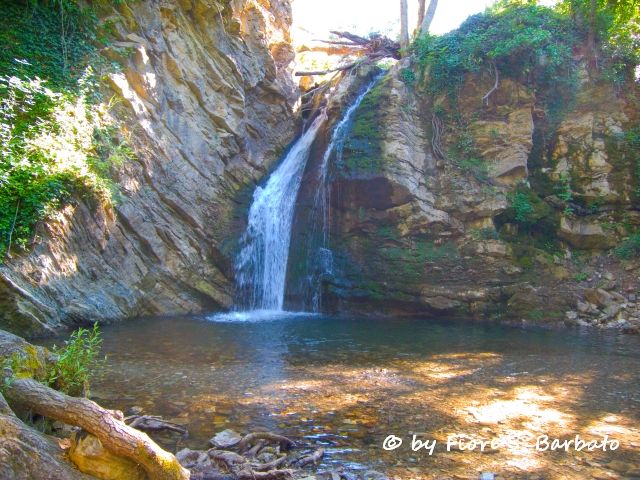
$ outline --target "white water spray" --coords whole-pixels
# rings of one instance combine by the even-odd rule
[[[312,145],[320,128],[327,118],[323,111],[314,121],[308,130],[298,139],[277,169],[271,174],[265,185],[256,188],[249,214],[247,229],[241,239],[241,249],[235,263],[238,304],[235,310],[246,311],[283,311],[291,234],[297,197]],[[319,187],[314,199],[314,216],[321,216],[311,224],[318,224],[322,229],[320,236],[320,251],[309,251],[308,256],[309,261],[320,261],[323,265],[317,265],[318,279],[331,268],[331,253],[328,249],[328,204],[327,179],[329,160],[335,150],[340,156],[354,112],[375,83],[376,79],[354,101],[335,128],[323,157],[319,172]],[[312,280],[319,285],[313,287],[311,309],[318,311],[320,280]]]

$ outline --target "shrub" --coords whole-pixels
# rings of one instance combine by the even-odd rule
[[[3,47],[0,51],[0,264],[14,246],[24,251],[34,241],[38,224],[52,217],[78,196],[94,196],[108,203],[117,197],[117,190],[111,178],[111,170],[133,155],[122,138],[116,122],[108,112],[113,105],[102,100],[99,78],[117,67],[100,58],[95,40],[96,20],[92,10],[81,6],[74,0],[56,0],[28,1],[28,8],[20,2],[0,0],[4,20],[0,26],[0,37]],[[63,18],[65,29],[60,29]]]
[[[614,249],[614,253],[618,258],[623,259],[629,259],[640,256],[640,232],[636,232],[624,241]]]
[[[524,192],[518,191],[511,196],[511,206],[514,210],[515,214],[514,215],[515,220],[521,223],[524,223],[529,221],[531,215],[534,211],[533,205],[531,203],[528,196]]]
[[[589,278],[589,274],[586,272],[578,272],[580,273],[576,273],[573,277],[575,281],[582,282],[588,279]]]
[[[97,322],[92,329],[81,328],[73,332],[69,338],[62,347],[53,346],[52,351],[55,361],[46,361],[35,347],[30,346],[22,353],[16,353],[4,360],[1,366],[3,370],[11,369],[11,376],[5,376],[5,385],[19,378],[32,378],[50,387],[72,396],[79,396],[88,395],[89,391],[90,380],[95,376],[102,366],[103,360],[99,356],[102,340]]]
[[[501,5],[486,12],[469,17],[458,29],[441,36],[424,35],[416,40],[412,49],[422,70],[430,69],[428,88],[433,94],[446,93],[454,97],[463,84],[466,73],[477,73],[493,64],[502,77],[524,78],[539,87],[557,86],[563,82],[572,82],[573,66],[572,48],[577,42],[577,32],[574,24],[569,17],[545,7],[529,4],[525,5]]]
[[[64,346],[60,347],[54,346],[52,350],[57,359],[48,371],[47,382],[51,387],[73,396],[87,395],[89,391],[89,383],[102,361],[98,358],[102,341],[97,322],[90,330],[81,328],[72,333],[69,340],[65,341]]]

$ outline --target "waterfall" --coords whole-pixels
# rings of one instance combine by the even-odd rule
[[[252,204],[250,208],[247,229],[241,240],[241,249],[235,263],[237,289],[239,293],[239,307],[244,310],[274,310],[279,311],[283,309],[289,248],[296,199],[312,144],[319,129],[326,119],[326,113],[317,117],[310,127],[295,143],[280,165],[271,175],[264,186],[258,186],[254,192]]]
[[[344,143],[349,134],[354,114],[365,97],[383,75],[383,72],[374,78],[363,90],[345,112],[342,118],[334,129],[329,143],[325,151],[319,168],[318,181],[319,188],[315,191],[313,206],[309,223],[312,230],[310,238],[315,239],[309,246],[307,257],[306,294],[306,306],[315,312],[320,311],[321,303],[321,295],[322,279],[333,274],[333,255],[329,247],[329,206],[331,190],[328,181],[329,164],[333,154],[335,154],[335,162],[340,163],[342,159]]]
[[[237,294],[236,311],[252,310],[279,311],[283,310],[290,242],[296,202],[311,148],[319,130],[327,118],[324,111],[294,144],[279,166],[270,176],[264,186],[258,186],[254,192],[248,219],[248,226],[240,241],[240,250],[235,263]],[[314,198],[312,229],[322,228],[320,232],[313,231],[319,237],[320,250],[311,245],[307,257],[309,263],[314,263],[315,274],[308,276],[313,284],[311,307],[314,311],[318,311],[321,277],[331,269],[331,256],[328,247],[328,202],[327,179],[329,160],[334,151],[341,155],[343,143],[347,135],[353,114],[375,82],[377,77],[353,102],[333,131],[328,147],[323,156],[319,171],[319,187]]]

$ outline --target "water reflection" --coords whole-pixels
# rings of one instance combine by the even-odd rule
[[[106,406],[124,409],[136,405],[189,427],[189,446],[202,448],[214,432],[230,427],[242,432],[259,429],[272,430],[329,446],[326,462],[348,462],[354,467],[380,469],[399,478],[477,478],[477,470],[499,472],[507,478],[620,478],[640,471],[640,400],[640,339],[628,336],[517,329],[488,325],[396,319],[390,320],[290,316],[265,322],[213,322],[195,318],[148,319],[107,327],[104,331],[104,350],[108,355],[108,369],[94,387],[94,393]],[[612,435],[623,443],[617,452],[534,452],[525,442],[542,434],[557,437]],[[446,451],[447,438],[456,433],[480,439],[507,438],[515,439],[508,447],[489,453]],[[439,440],[433,456],[403,447],[393,452],[380,448],[386,435],[396,434],[408,441],[413,433]]]

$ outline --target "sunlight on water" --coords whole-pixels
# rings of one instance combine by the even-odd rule
[[[602,468],[640,469],[640,399],[640,338],[607,334],[527,330],[449,321],[336,317],[285,312],[259,311],[191,318],[147,319],[104,327],[103,353],[107,355],[106,370],[92,385],[92,396],[108,408],[128,409],[137,405],[148,415],[158,415],[188,428],[190,436],[178,448],[205,448],[214,433],[230,428],[242,433],[263,429],[326,448],[321,469],[343,464],[355,469],[374,469],[403,480],[478,479],[477,471],[497,472],[500,478],[515,480],[557,480],[628,477],[609,475]],[[528,444],[540,434],[556,438],[574,438],[577,433],[583,438],[610,437],[622,443],[616,452],[536,452]],[[446,449],[450,435],[459,445],[472,439],[501,440],[499,448],[488,453]],[[411,434],[439,442],[435,453],[411,450]],[[391,434],[404,438],[403,447],[389,452],[382,448],[383,440]],[[175,438],[171,437],[163,445],[175,452]]]

